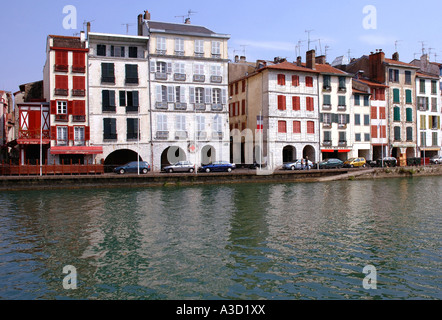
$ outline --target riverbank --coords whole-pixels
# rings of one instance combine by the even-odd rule
[[[115,187],[162,187],[192,185],[249,183],[283,183],[306,182],[320,182],[340,180],[371,179],[425,176],[442,176],[442,165],[434,165],[422,167],[379,168],[359,169],[338,169],[299,171],[288,171],[278,170],[270,174],[259,174],[254,170],[237,170],[232,173],[218,173],[178,174],[152,173],[145,175],[138,175],[134,174],[128,175],[105,174],[92,176],[82,175],[29,176],[16,176],[0,177],[0,190],[5,191],[54,189],[110,188]]]

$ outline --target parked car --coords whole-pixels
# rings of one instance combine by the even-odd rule
[[[210,172],[221,171],[225,171],[230,172],[237,168],[235,164],[232,164],[227,161],[216,161],[208,165],[205,165],[199,168],[199,171],[208,173]]]
[[[351,158],[345,161],[344,162],[343,167],[347,167],[351,168],[358,167],[366,167],[367,163],[365,158],[361,157],[357,158]]]
[[[124,165],[116,167],[114,170],[115,173],[123,174],[128,173],[138,173],[138,164],[140,169],[139,173],[147,174],[151,169],[149,163],[148,163],[144,161],[137,162],[139,161],[133,161]]]
[[[342,160],[334,158],[328,158],[330,159],[326,159],[320,162],[319,163],[319,169],[325,169],[334,168],[338,168],[338,169],[343,167],[343,163],[344,163]]]
[[[385,158],[377,159],[376,162],[376,166],[378,167],[382,167],[382,162],[384,167],[396,167],[397,165],[397,159],[393,157],[383,157]]]
[[[187,161],[181,161],[174,164],[167,166],[162,169],[162,171],[170,173],[179,172],[188,172],[193,173],[195,169],[195,167],[191,162]]]
[[[441,164],[442,162],[442,156],[433,156],[435,157],[430,158],[430,163],[439,164]]]
[[[302,168],[301,159],[297,160],[296,160],[293,162],[285,163],[282,167],[282,169],[287,170],[301,170]],[[309,159],[308,162],[309,169],[311,169],[313,168],[313,164]],[[304,167],[306,167],[305,163],[305,159],[304,162]]]

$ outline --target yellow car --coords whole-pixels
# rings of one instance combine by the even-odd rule
[[[358,158],[351,158],[345,161],[343,166],[346,167],[352,168],[357,167],[366,167],[366,159],[362,157]]]

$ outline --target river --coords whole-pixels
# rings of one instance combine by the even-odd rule
[[[392,179],[341,181],[317,183],[212,185],[201,186],[148,188],[22,191],[0,193],[0,299],[16,300],[29,299],[87,299],[110,300],[145,299],[151,300],[228,299],[441,299],[442,279],[441,275],[442,177],[417,177]],[[367,264],[375,268],[375,288],[365,288],[363,284],[369,274],[362,271]],[[64,287],[67,277],[71,277],[70,284],[75,282],[76,288]],[[64,271],[65,266],[75,267],[73,272]]]

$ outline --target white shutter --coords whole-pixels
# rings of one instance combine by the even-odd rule
[[[190,87],[189,90],[190,99],[189,103],[195,103],[195,89],[194,87]]]
[[[167,63],[167,73],[170,74],[172,73],[172,63],[168,62],[170,63]]]
[[[159,85],[157,85],[156,88],[156,101],[158,102],[162,102],[162,87]]]
[[[156,73],[156,62],[152,61],[150,63],[150,72],[152,73]]]
[[[211,88],[205,88],[205,103],[207,104],[211,104],[212,102],[212,92]]]
[[[168,86],[167,89],[167,101],[169,102],[173,102],[175,101],[174,94],[175,96],[174,87],[172,86]]]
[[[185,96],[186,92],[185,91],[185,87],[181,86],[180,89],[180,102],[183,103],[186,101]]]
[[[224,89],[222,91],[222,104],[225,105],[227,104],[227,91],[228,90]]]

